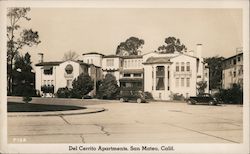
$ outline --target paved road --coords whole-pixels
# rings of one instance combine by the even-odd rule
[[[108,111],[92,114],[44,117],[8,117],[8,141],[11,143],[18,143],[22,142],[29,143],[240,143],[243,141],[242,112],[242,106],[234,105],[211,106],[203,105],[187,105],[183,103],[157,102],[152,102],[147,104],[127,103],[121,103],[114,101],[97,101],[91,104],[91,102],[96,100],[87,100],[85,104],[94,107],[104,107]],[[80,104],[75,102],[72,104]]]

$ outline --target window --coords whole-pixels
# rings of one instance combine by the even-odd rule
[[[234,71],[233,74],[234,77],[236,77],[236,71]]]
[[[124,60],[124,68],[127,68],[127,60]]]
[[[47,75],[52,75],[53,73],[53,67],[51,66],[45,66],[43,67],[44,71],[44,74]]]
[[[233,64],[236,65],[236,59],[233,59]]]
[[[179,63],[177,61],[176,66],[176,72],[179,72]]]
[[[176,78],[175,83],[176,87],[179,87],[179,78]]]
[[[190,62],[187,62],[186,65],[186,71],[190,71]]]
[[[238,57],[238,62],[241,61],[241,57]]]
[[[181,65],[181,72],[184,72],[185,70],[184,66],[184,62],[182,62]]]
[[[136,73],[135,72],[134,77],[141,77],[141,73]]]
[[[165,67],[163,66],[157,66],[156,71],[156,90],[165,90],[165,82],[164,84],[165,76]]]
[[[130,77],[130,74],[125,74],[122,76],[126,77]]]
[[[190,87],[190,78],[186,78],[186,86],[189,87]]]
[[[181,87],[184,87],[184,78],[181,78]]]
[[[72,88],[72,80],[67,80],[67,88]]]
[[[114,59],[107,59],[106,63],[107,61],[107,66],[112,67],[110,66],[114,66]]]

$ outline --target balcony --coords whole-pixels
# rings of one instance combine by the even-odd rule
[[[192,71],[191,70],[189,71],[182,71],[184,72],[180,71],[178,72],[174,71],[174,76],[177,77],[175,76],[180,76],[191,77],[192,75]]]

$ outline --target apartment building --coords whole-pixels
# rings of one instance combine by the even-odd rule
[[[96,52],[86,53],[82,55],[81,61],[71,61],[49,62],[42,62],[36,65],[36,89],[41,91],[41,85],[54,85],[54,92],[56,92],[58,88],[68,86],[66,87],[72,88],[72,81],[80,74],[84,72],[88,72],[95,82],[104,78],[106,74],[112,74],[115,76],[119,86],[123,89],[125,88],[150,92],[156,100],[170,100],[173,94],[181,94],[185,97],[193,96],[197,94],[197,82],[202,81],[207,82],[207,87],[204,92],[208,92],[209,82],[209,70],[202,57],[202,45],[198,43],[196,51],[192,51],[185,53],[176,52],[171,54],[152,52],[142,55],[104,55]],[[95,88],[91,94],[91,95],[95,95],[96,85]]]
[[[223,66],[222,77],[222,87],[223,89],[227,89],[231,88],[233,84],[239,84],[242,88],[243,86],[243,54],[242,50],[237,49],[239,50],[236,53],[236,55],[230,57],[224,60],[223,61],[222,68]]]

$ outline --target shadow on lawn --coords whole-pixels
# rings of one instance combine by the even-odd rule
[[[40,112],[57,111],[61,111],[74,110],[87,109],[84,107],[73,106],[67,105],[52,105],[40,104],[24,103],[8,102],[7,109],[8,112]]]

